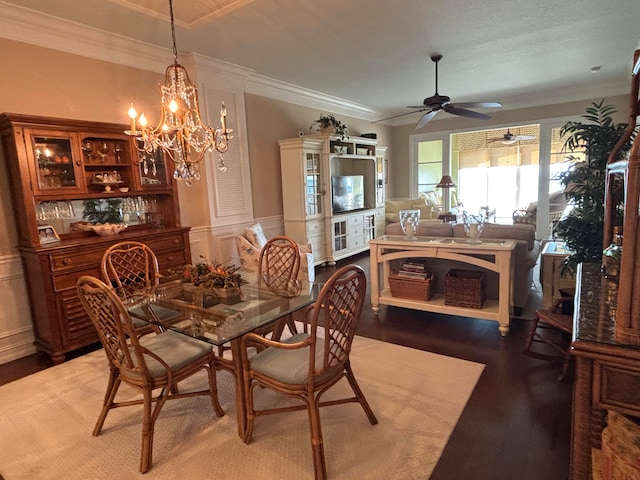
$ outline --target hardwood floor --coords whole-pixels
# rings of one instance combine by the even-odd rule
[[[557,381],[561,366],[529,357],[521,354],[530,322],[523,319],[512,319],[510,335],[501,338],[496,322],[435,314],[393,307],[382,306],[378,316],[374,315],[367,300],[358,329],[359,335],[436,353],[460,358],[485,364],[485,369],[431,477],[432,480],[499,480],[568,479],[569,465],[572,383]],[[52,363],[44,355],[33,355],[0,366],[0,385],[49,367]],[[367,253],[338,263],[337,267],[347,263],[357,263],[369,272],[369,259]],[[315,271],[319,280],[326,279],[335,271],[335,267],[320,267]]]

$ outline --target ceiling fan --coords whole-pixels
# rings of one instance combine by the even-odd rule
[[[537,138],[531,135],[515,135],[511,133],[509,128],[506,133],[501,137],[493,137],[486,140],[490,143],[499,141],[507,145],[512,144],[519,141],[534,140]]]
[[[417,109],[418,112],[425,112],[415,126],[416,130],[421,128],[434,118],[438,111],[443,110],[448,113],[478,119],[488,119],[492,118],[488,115],[470,110],[467,108],[499,108],[503,106],[497,102],[481,102],[451,103],[450,97],[438,94],[438,63],[442,58],[441,54],[436,54],[430,57],[435,64],[435,93],[432,97],[425,98],[422,105],[406,107]],[[409,112],[380,120],[378,121],[382,121],[410,114],[415,112]]]

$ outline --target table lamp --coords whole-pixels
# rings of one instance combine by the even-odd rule
[[[450,175],[443,175],[440,181],[436,186],[436,188],[443,188],[443,208],[445,213],[449,213],[450,207],[450,200],[449,189],[457,186],[453,181]]]

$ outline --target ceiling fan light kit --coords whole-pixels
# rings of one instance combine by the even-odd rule
[[[435,63],[435,95],[425,98],[422,105],[412,106],[406,107],[415,109],[419,112],[425,112],[416,124],[415,128],[420,129],[436,116],[436,114],[441,110],[451,114],[470,118],[486,120],[492,118],[488,115],[471,110],[468,108],[499,108],[503,106],[497,102],[479,102],[451,103],[450,97],[445,95],[440,95],[438,91],[438,62],[442,59],[442,55],[438,54],[433,54],[430,59]],[[402,116],[411,114],[416,112],[409,112],[378,121],[388,120]]]

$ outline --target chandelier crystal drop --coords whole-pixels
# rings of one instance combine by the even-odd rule
[[[161,119],[155,128],[148,127],[146,117],[142,113],[139,118],[133,104],[128,113],[131,120],[131,129],[124,132],[139,139],[136,144],[139,150],[151,154],[159,148],[175,163],[174,176],[175,180],[185,180],[186,185],[191,185],[192,181],[200,179],[199,162],[203,160],[206,151],[216,151],[220,154],[218,169],[223,172],[227,169],[222,156],[228,149],[228,142],[232,137],[232,130],[227,128],[226,121],[227,110],[223,102],[220,112],[221,126],[214,129],[202,122],[199,110],[197,87],[190,80],[186,69],[177,62],[177,52],[172,1],[169,0],[171,27],[173,46],[174,63],[166,68],[164,84],[160,85],[161,97]],[[140,128],[136,127],[136,120]]]

